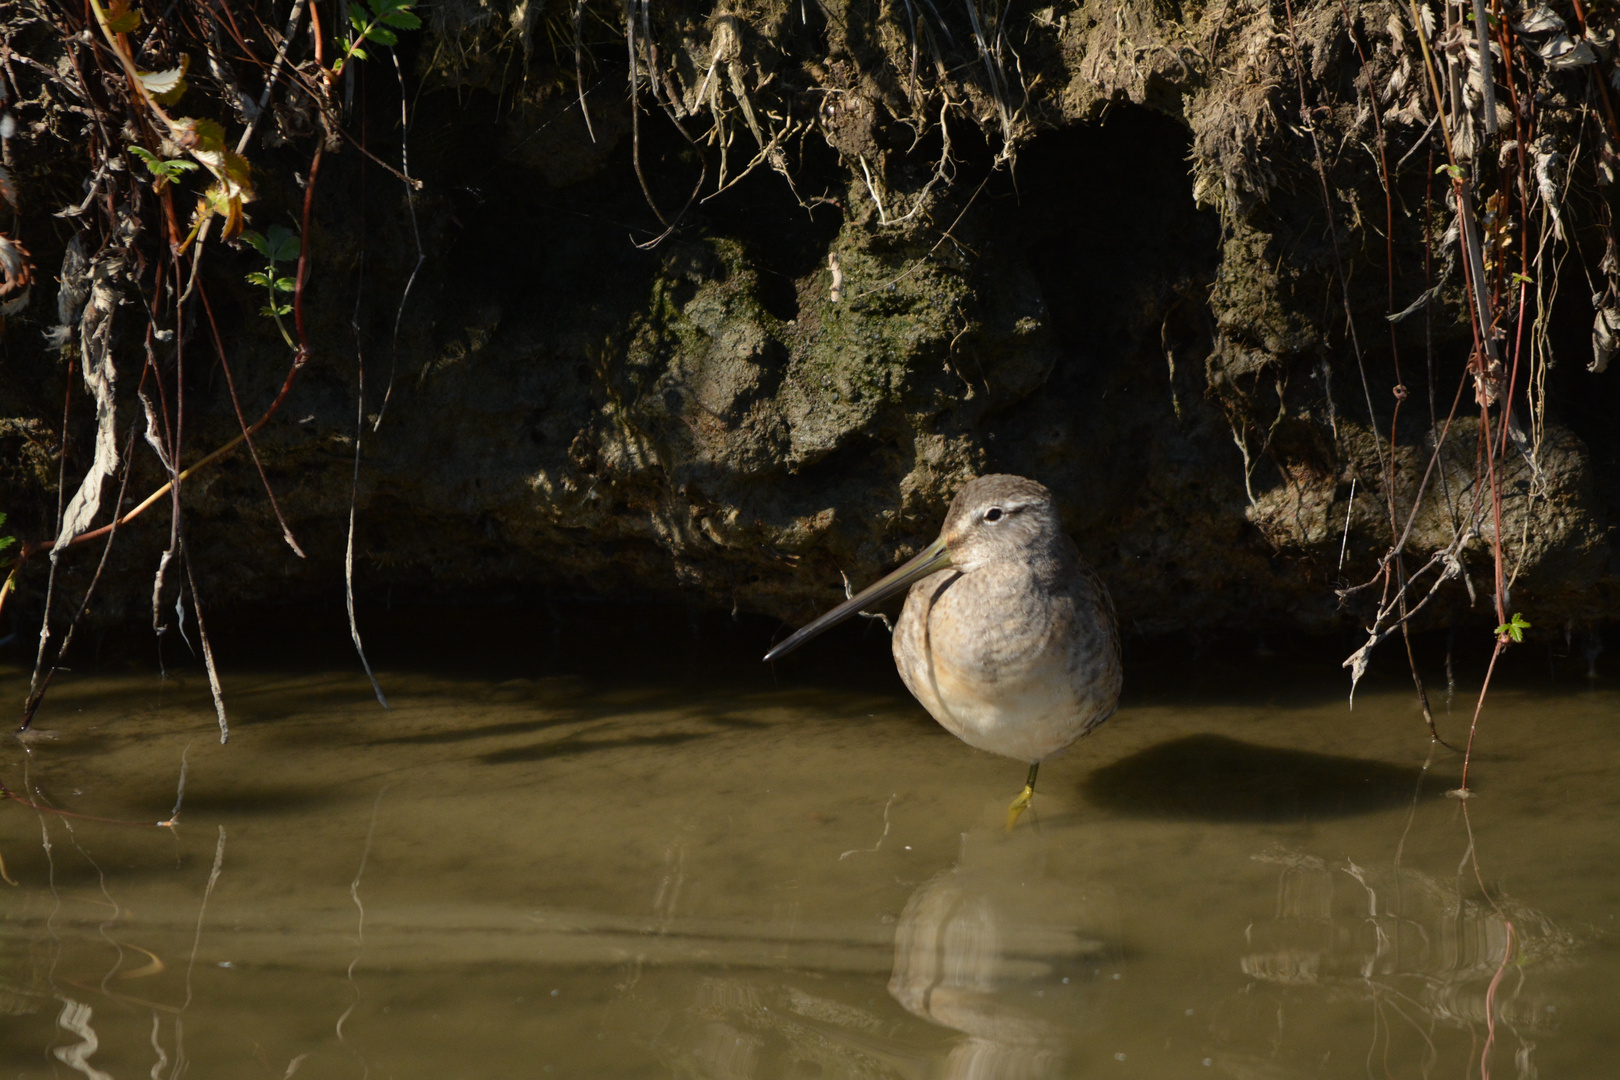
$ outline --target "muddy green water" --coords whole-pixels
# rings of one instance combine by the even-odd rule
[[[1399,671],[1373,676],[1347,712],[1342,674],[1322,662],[1164,655],[1131,662],[1126,703],[1108,726],[1044,768],[1032,822],[1008,835],[999,826],[1024,767],[967,748],[936,727],[904,693],[871,633],[808,649],[773,673],[750,659],[759,643],[643,628],[639,636],[553,634],[519,623],[475,630],[423,624],[373,647],[393,710],[379,709],[339,640],[288,651],[293,632],[221,646],[233,738],[222,748],[201,674],[187,667],[164,681],[138,664],[64,675],[27,742],[0,745],[0,778],[17,794],[108,823],[0,802],[0,994],[0,1077],[903,1077],[1611,1077],[1620,1022],[1620,695],[1611,681],[1518,673],[1487,706],[1468,806],[1453,797],[1461,759],[1431,748]],[[20,702],[26,677],[17,648],[0,655],[0,701]],[[1466,679],[1442,731],[1466,731]]]

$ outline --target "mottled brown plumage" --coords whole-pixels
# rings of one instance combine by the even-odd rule
[[[988,475],[968,482],[953,500],[939,538],[909,563],[796,633],[766,656],[771,660],[859,610],[911,586],[893,637],[894,660],[909,690],[941,725],[972,746],[1031,763],[1027,785],[1010,810],[1009,828],[1029,802],[1039,763],[1077,740],[1114,713],[1122,681],[1116,616],[1106,589],[1063,532],[1051,491],[1033,481],[1012,475]]]

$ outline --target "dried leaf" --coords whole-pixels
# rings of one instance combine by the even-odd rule
[[[0,320],[17,314],[24,310],[31,300],[31,287],[26,289],[19,295],[0,304]],[[3,329],[3,323],[0,323],[0,329]]]
[[[1351,675],[1351,686],[1349,694],[1349,707],[1353,709],[1354,693],[1369,664],[1372,650],[1382,641],[1385,634],[1370,630],[1368,640],[1342,663],[1341,667],[1350,669]]]
[[[1539,5],[1528,13],[1524,19],[1513,26],[1518,33],[1532,36],[1567,32],[1567,23],[1550,8],[1544,5]]]
[[[209,216],[217,213],[225,219],[222,239],[233,240],[241,233],[245,220],[243,205],[255,198],[250,177],[251,168],[247,160],[226,146],[223,129],[215,122],[205,119],[183,118],[173,124],[175,139],[217,179],[204,193],[193,218],[193,235]]]
[[[208,119],[182,118],[174,122],[174,136],[177,143],[189,151],[218,152],[224,149],[224,132],[218,123]]]
[[[228,241],[237,238],[245,223],[241,197],[223,180],[206,189],[199,203],[199,211],[203,219],[212,214],[218,214],[225,220],[221,230],[221,238]]]
[[[30,300],[33,277],[33,266],[26,248],[3,234],[0,234],[0,319],[19,313],[27,306]]]
[[[1546,50],[1538,50],[1546,61],[1551,70],[1568,70],[1595,63],[1597,58],[1591,46],[1583,39],[1572,41],[1566,36],[1555,38],[1553,43],[1562,47],[1551,55]]]
[[[1555,236],[1561,240],[1565,237],[1561,217],[1560,197],[1563,178],[1564,157],[1548,141],[1544,140],[1536,145],[1533,152],[1537,191],[1552,216]]]
[[[1513,27],[1517,32],[1530,40],[1525,43],[1553,70],[1567,70],[1594,63],[1597,57],[1587,40],[1572,37],[1563,18],[1545,5],[1538,5]]]
[[[21,244],[0,233],[0,296],[6,296],[20,289],[24,289],[31,284],[33,267],[27,250]]]
[[[119,459],[115,434],[116,410],[114,396],[116,374],[111,347],[114,313],[121,297],[120,281],[126,265],[120,256],[97,257],[92,265],[90,298],[81,315],[79,338],[83,350],[82,365],[83,380],[97,407],[96,434],[90,467],[63,513],[60,532],[53,548],[53,556],[89,527],[100,509],[103,482],[116,471]]]
[[[81,232],[75,234],[66,246],[58,275],[59,289],[57,301],[58,330],[64,344],[71,338],[72,328],[77,321],[90,290],[87,260],[84,253],[85,234]]]
[[[107,28],[114,34],[125,34],[133,32],[141,26],[141,14],[139,10],[131,9],[127,0],[109,0],[105,9]]]
[[[1593,326],[1593,359],[1588,366],[1589,372],[1600,373],[1606,369],[1615,352],[1620,348],[1620,310],[1613,306],[1606,306],[1596,313]]]
[[[160,72],[138,72],[138,78],[148,93],[161,104],[172,105],[178,102],[187,89],[185,76],[189,67],[190,57],[182,53],[178,66]]]

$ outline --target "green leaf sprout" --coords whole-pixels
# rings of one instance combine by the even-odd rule
[[[277,327],[289,347],[297,348],[281,318],[292,312],[292,305],[281,300],[279,295],[294,293],[297,287],[295,279],[278,272],[278,263],[295,263],[301,251],[301,240],[299,236],[283,226],[273,225],[262,234],[252,230],[245,230],[240,238],[266,259],[266,269],[246,274],[247,283],[264,288],[268,295],[268,302],[260,310],[261,314],[275,320]]]
[[[1509,638],[1515,643],[1521,643],[1523,639],[1523,631],[1531,627],[1531,624],[1524,620],[1520,613],[1515,612],[1510,622],[1498,626],[1495,631],[1496,636],[1500,639],[1504,637]]]
[[[370,56],[362,46],[365,42],[387,47],[396,46],[398,39],[397,30],[414,30],[422,27],[421,19],[410,10],[416,0],[370,0],[348,3],[347,15],[350,26],[350,37],[343,47],[344,51],[333,66],[333,75],[340,74],[349,59],[367,60]]]
[[[163,159],[156,155],[137,145],[131,145],[128,150],[142,162],[147,170],[154,178],[154,188],[161,191],[164,185],[177,182],[184,173],[199,168],[195,162],[181,159]]]

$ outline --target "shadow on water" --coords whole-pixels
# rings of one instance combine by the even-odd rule
[[[1161,743],[1092,772],[1081,788],[1091,803],[1128,814],[1216,821],[1248,822],[1348,816],[1410,805],[1414,796],[1430,799],[1458,786],[1457,778],[1379,761],[1258,745],[1213,734],[1196,734]]]
[[[371,738],[368,745],[443,745],[504,736],[531,734],[582,721],[583,714],[568,714],[531,720],[505,722],[445,731],[422,732],[405,735]]]
[[[186,812],[199,816],[249,816],[257,818],[286,814],[296,811],[313,811],[340,805],[353,801],[353,794],[329,785],[312,785],[245,783],[237,781],[228,789],[211,789],[199,786],[186,795],[184,802]]]
[[[493,751],[479,756],[478,760],[491,765],[541,761],[602,751],[638,747],[670,747],[704,738],[713,732],[669,732],[665,733],[593,739],[579,738],[565,738],[536,745]]]

